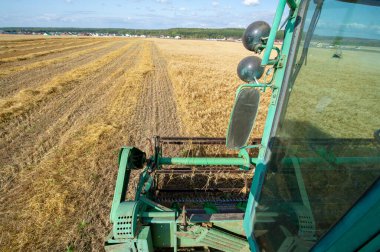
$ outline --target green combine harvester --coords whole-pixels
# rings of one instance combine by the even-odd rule
[[[252,23],[246,30],[242,38],[245,48],[256,54],[262,53],[262,58],[250,56],[242,60],[238,66],[238,75],[245,83],[238,87],[226,137],[214,138],[154,137],[150,156],[135,147],[123,147],[120,152],[118,173],[110,217],[113,227],[106,239],[105,251],[342,251],[380,251],[380,32],[379,28],[380,0],[279,0],[272,27],[261,21]],[[258,111],[260,95],[269,91],[270,98],[262,138],[252,140],[252,132]],[[338,41],[345,58],[331,57],[335,50],[334,41]],[[275,41],[276,33],[284,28],[282,44]],[[227,150],[223,153],[213,151],[217,148]]]

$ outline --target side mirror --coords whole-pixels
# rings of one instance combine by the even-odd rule
[[[239,64],[237,68],[237,73],[240,79],[244,81],[245,82],[252,82],[256,80],[254,79],[258,79],[263,75],[264,71],[264,67],[261,66],[261,59],[255,56],[249,56],[245,58],[239,63]]]
[[[265,44],[266,41],[269,36],[271,28],[270,27],[266,22],[262,21],[256,21],[249,25],[246,29],[243,35],[242,40],[244,47],[249,50],[258,53],[261,49],[262,45]]]
[[[256,89],[251,87],[247,87],[241,89],[237,95],[235,103],[232,111],[228,128],[226,140],[226,144],[227,148],[232,149],[238,149],[245,146],[251,133],[253,129],[255,120],[257,115],[260,97],[260,92]]]

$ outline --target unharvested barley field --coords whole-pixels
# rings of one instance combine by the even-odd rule
[[[241,83],[236,76],[236,66],[243,57],[250,54],[239,43],[223,42],[162,40],[109,38],[64,38],[25,36],[0,36],[0,251],[61,251],[72,250],[79,251],[102,250],[104,238],[110,229],[109,214],[117,171],[118,149],[124,145],[133,145],[147,151],[147,139],[157,134],[167,136],[224,136],[236,88]],[[264,126],[258,122],[259,128]]]

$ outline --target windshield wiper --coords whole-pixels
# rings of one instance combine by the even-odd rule
[[[307,56],[309,48],[310,43],[316,27],[321,13],[324,0],[313,0],[316,4],[316,6],[308,29],[305,38],[302,52],[299,61],[295,65],[294,73],[293,74],[292,79],[295,80],[304,62],[307,63]]]

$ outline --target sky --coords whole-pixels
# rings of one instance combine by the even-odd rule
[[[71,27],[94,28],[122,28],[145,29],[155,29],[184,27],[209,28],[222,28],[229,27],[244,28],[254,21],[259,20],[263,20],[271,23],[274,15],[278,0],[107,0],[98,1],[83,0],[0,0],[0,27]]]
[[[144,29],[188,28],[224,28],[229,27],[244,28],[254,21],[262,20],[272,24],[278,0],[0,0],[0,27],[70,27],[93,28],[121,28]],[[321,16],[315,34],[322,35],[357,37],[380,39],[380,6],[375,7],[366,5],[347,3],[335,0],[325,0]],[[314,0],[311,2],[306,20],[310,20],[315,8]]]
[[[380,21],[379,17],[380,13],[380,7],[360,4],[355,4],[338,1],[325,0],[320,18],[319,18],[317,27],[314,34],[323,35],[345,37],[352,37],[374,39],[380,39]],[[306,20],[309,22],[314,11],[315,3],[310,4]]]

